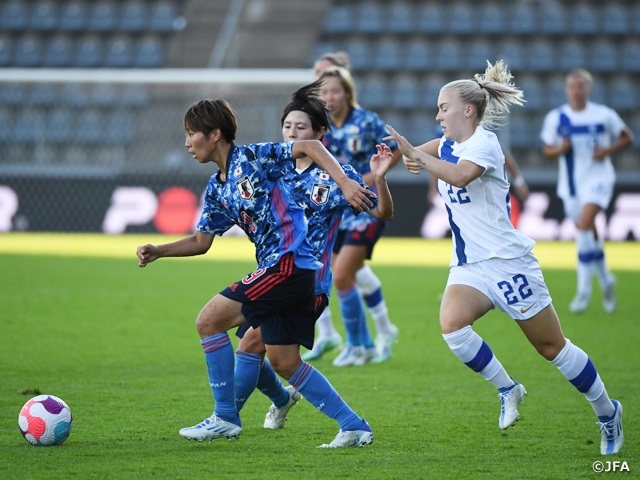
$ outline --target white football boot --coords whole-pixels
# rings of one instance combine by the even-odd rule
[[[298,402],[303,396],[290,385],[285,388],[289,395],[289,401],[284,406],[279,408],[272,404],[266,416],[264,424],[264,429],[280,429],[284,428],[287,414],[290,408]]]

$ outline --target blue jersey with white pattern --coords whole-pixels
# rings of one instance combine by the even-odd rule
[[[241,226],[256,247],[256,259],[260,268],[267,268],[276,264],[283,255],[290,252],[294,253],[294,262],[299,268],[317,270],[322,266],[317,261],[310,243],[307,239],[307,224],[304,212],[293,200],[285,182],[295,171],[295,164],[292,155],[293,142],[272,143],[248,144],[240,147],[232,143],[226,163],[226,181],[220,181],[220,170],[212,176],[206,188],[203,211],[196,230],[210,234],[221,235],[235,224]]]
[[[307,237],[313,249],[314,255],[324,266],[317,271],[316,282],[316,295],[325,294],[329,297],[332,286],[331,258],[337,232],[343,213],[348,211],[357,216],[359,212],[350,205],[337,185],[325,171],[315,164],[311,164],[307,169],[295,175],[293,182],[292,196],[296,202],[305,212],[308,222],[308,232]],[[348,178],[358,182],[361,186],[368,188],[358,173],[349,165],[341,165]],[[373,209],[377,206],[377,197],[374,201]]]
[[[343,125],[339,128],[331,122],[331,130],[325,132],[323,142],[326,148],[342,163],[349,163],[361,176],[371,172],[369,163],[372,155],[376,154],[376,145],[383,142],[383,138],[389,135],[384,123],[377,113],[357,107],[351,109]],[[347,210],[342,220],[341,230],[347,229],[351,230],[365,226],[377,220],[369,215],[364,215],[357,217]],[[387,141],[386,144],[393,150],[397,149],[396,141]]]

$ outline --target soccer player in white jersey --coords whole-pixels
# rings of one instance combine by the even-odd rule
[[[610,155],[630,145],[633,141],[633,134],[614,110],[606,106],[589,101],[592,79],[588,71],[580,69],[569,73],[564,83],[568,103],[554,109],[546,115],[540,136],[543,142],[543,152],[546,157],[554,159],[560,157],[557,194],[563,201],[565,213],[576,225],[576,243],[578,256],[577,271],[577,293],[570,305],[570,310],[575,313],[586,310],[591,299],[592,278],[595,274],[602,289],[604,310],[609,314],[616,310],[615,278],[606,266],[603,237],[599,236],[595,226],[595,218],[598,213],[607,209],[612,197],[615,181],[615,174]]]
[[[623,445],[622,406],[617,400],[611,400],[593,363],[586,353],[564,336],[537,260],[531,252],[534,242],[513,227],[509,218],[509,184],[507,180],[503,153],[495,134],[485,129],[495,127],[510,104],[522,104],[523,93],[511,83],[512,77],[501,60],[494,65],[489,64],[483,75],[477,74],[474,80],[457,80],[443,86],[439,95],[437,120],[443,128],[444,137],[415,148],[393,128],[389,128],[404,156],[405,165],[409,172],[417,174],[423,169],[438,178],[439,192],[445,202],[452,229],[453,250],[449,277],[440,308],[440,322],[444,340],[459,359],[498,389],[501,408],[498,427],[505,429],[515,424],[519,417],[518,407],[527,393],[524,386],[511,378],[487,344],[472,328],[475,321],[497,306],[515,320],[529,341],[541,355],[553,364],[589,401],[599,419],[601,434],[601,454],[618,453]]]

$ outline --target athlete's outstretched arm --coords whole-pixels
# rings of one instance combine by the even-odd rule
[[[393,166],[395,155],[386,144],[376,145],[377,153],[373,155],[370,161],[370,166],[376,188],[378,195],[378,205],[368,213],[377,219],[383,221],[392,220],[394,212],[393,201],[388,186],[386,178],[386,172]]]
[[[207,252],[211,246],[214,239],[214,235],[196,231],[194,235],[171,243],[156,246],[151,244],[144,245],[137,248],[137,254],[139,261],[139,266],[143,267],[161,257],[177,257],[201,255]]]

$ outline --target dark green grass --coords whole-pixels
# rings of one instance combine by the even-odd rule
[[[520,478],[545,479],[592,478],[592,462],[613,459],[599,456],[599,432],[591,406],[571,385],[528,344],[515,323],[499,311],[489,314],[475,325],[512,376],[525,385],[530,395],[520,409],[521,418],[514,428],[502,432],[498,427],[499,402],[494,388],[455,359],[441,337],[438,324],[439,298],[447,277],[446,268],[374,267],[382,280],[391,316],[402,332],[390,363],[340,369],[331,366],[334,353],[315,363],[348,403],[375,428],[375,444],[362,449],[318,450],[317,445],[331,441],[337,432],[337,425],[304,401],[291,410],[285,430],[267,431],[261,427],[270,402],[257,391],[242,412],[244,432],[238,441],[187,442],[177,434],[179,428],[197,423],[209,415],[213,404],[194,322],[199,310],[213,295],[254,268],[252,264],[175,260],[163,260],[140,270],[132,260],[6,255],[0,257],[0,478],[277,478]],[[633,477],[640,468],[639,427],[640,381],[638,272],[618,272],[620,310],[613,316],[604,315],[597,286],[588,312],[572,316],[566,309],[574,290],[574,272],[546,270],[546,277],[567,337],[589,353],[612,395],[624,403],[626,444],[615,460],[626,461]],[[61,396],[71,407],[75,421],[70,438],[60,447],[36,448],[23,441],[17,426],[18,411],[35,390]],[[334,318],[339,318],[334,298]]]

